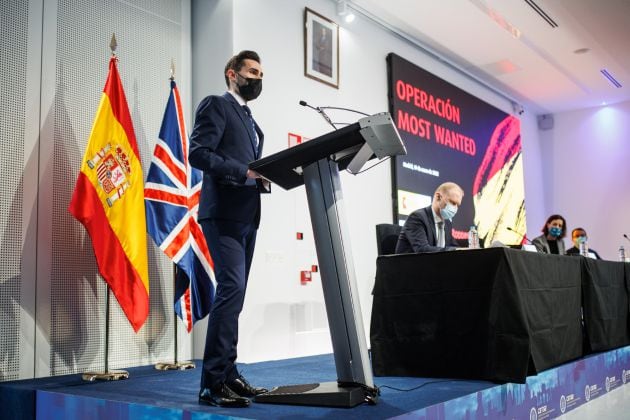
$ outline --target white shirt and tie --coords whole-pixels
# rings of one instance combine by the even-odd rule
[[[258,135],[255,128],[255,125],[251,111],[251,109],[246,105],[242,106],[245,111],[247,115],[249,120],[250,128],[252,131],[254,136],[256,148],[258,148],[259,144],[259,140]]]
[[[435,212],[432,207],[432,211],[435,223],[435,229],[437,241],[436,246],[444,248],[445,246],[445,237],[444,222]]]
[[[246,104],[245,100],[241,96],[241,95],[228,89],[228,92],[235,98],[238,103],[243,109],[247,115],[249,121],[250,129],[253,133],[255,141],[256,153],[256,157],[258,157],[259,138],[255,128],[255,125],[251,111],[251,110]],[[257,185],[255,179],[247,178],[244,185],[253,186]]]
[[[228,91],[236,100],[241,106],[244,110],[248,117],[251,129],[253,133],[255,142],[257,148],[259,144],[259,138],[255,128],[255,126],[251,110],[247,105],[244,99],[237,93],[232,91]]]

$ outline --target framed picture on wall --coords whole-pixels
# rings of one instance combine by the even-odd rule
[[[339,83],[339,27],[336,23],[305,7],[305,76],[314,79],[338,89]]]

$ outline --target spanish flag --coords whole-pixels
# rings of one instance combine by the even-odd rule
[[[108,76],[98,110],[95,118],[69,208],[70,213],[83,224],[90,236],[99,271],[111,289],[135,331],[140,329],[149,314],[149,288],[143,176],[140,157],[126,99],[116,65],[117,59],[114,55],[110,60]]]

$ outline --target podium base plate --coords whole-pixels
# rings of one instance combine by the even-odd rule
[[[82,379],[85,381],[89,381],[91,382],[97,380],[108,381],[112,381],[124,379],[128,379],[129,375],[128,371],[120,370],[112,370],[114,371],[100,372],[87,372],[82,374]]]
[[[281,386],[273,389],[270,392],[255,396],[254,401],[258,403],[284,404],[293,405],[319,406],[332,407],[343,407],[350,408],[366,402],[366,390],[359,386],[342,387],[336,382],[327,382],[325,383],[319,383]]]
[[[175,363],[167,362],[162,362],[155,364],[155,369],[160,370],[180,370],[195,369],[195,364],[190,361],[181,361],[179,362],[173,362]]]

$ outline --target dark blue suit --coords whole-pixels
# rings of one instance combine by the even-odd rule
[[[217,286],[214,303],[209,318],[201,381],[201,388],[210,388],[214,385],[236,379],[239,375],[235,364],[237,353],[238,329],[238,319],[243,306],[248,276],[251,264],[260,217],[260,185],[246,177],[249,162],[256,160],[261,155],[264,136],[258,125],[254,122],[258,140],[257,147],[250,117],[229,92],[221,96],[209,96],[202,100],[196,112],[195,123],[190,139],[189,163],[202,171],[204,175],[199,206],[199,218],[214,264],[214,269]]]
[[[415,211],[409,215],[399,236],[395,253],[435,252],[449,250],[453,249],[458,246],[452,236],[452,223],[447,219],[444,224],[445,238],[445,248],[437,247],[437,238],[435,230],[435,221],[431,207],[429,206]]]

